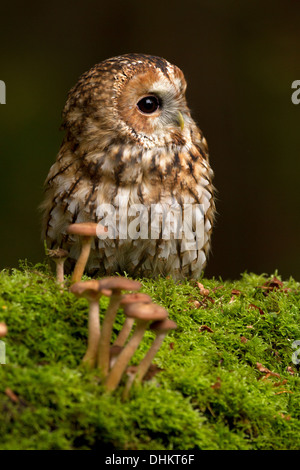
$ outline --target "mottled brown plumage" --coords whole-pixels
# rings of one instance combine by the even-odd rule
[[[148,239],[137,238],[95,239],[87,267],[87,272],[108,275],[125,271],[133,277],[142,276],[172,275],[176,279],[187,277],[197,279],[205,265],[209,248],[214,212],[213,188],[211,180],[213,174],[209,164],[206,140],[192,119],[185,98],[186,81],[180,69],[161,58],[140,54],[128,54],[107,60],[95,66],[83,75],[69,93],[63,113],[63,127],[65,134],[56,162],[51,168],[46,181],[46,193],[44,203],[43,234],[49,248],[61,247],[70,251],[69,262],[71,266],[79,256],[80,243],[76,236],[67,234],[67,226],[72,223],[101,220],[101,207],[105,204],[113,204],[117,222],[124,212],[124,208],[140,203],[147,209],[149,226],[151,204],[163,203],[167,209],[176,204],[185,210],[184,204],[200,204],[203,209],[203,234],[196,249],[188,249],[184,234],[181,240],[172,236],[165,240],[160,232],[157,239],[151,238],[150,229]],[[144,97],[150,97],[157,109],[150,113],[141,111]],[[135,218],[129,214],[128,223]]]

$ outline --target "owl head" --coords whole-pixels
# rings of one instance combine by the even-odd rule
[[[98,148],[104,148],[112,144],[117,138],[119,142],[132,143],[148,148],[172,144],[184,144],[189,138],[190,127],[193,123],[185,98],[186,83],[183,73],[179,68],[162,58],[141,54],[127,54],[106,60],[98,64],[81,76],[78,82],[70,91],[63,113],[63,128],[69,132],[78,143],[86,142],[97,143]]]

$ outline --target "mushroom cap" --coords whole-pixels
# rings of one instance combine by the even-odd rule
[[[56,248],[58,249],[48,249],[47,253],[49,257],[53,258],[54,260],[57,259],[66,259],[69,255],[68,251],[65,250],[60,248]]]
[[[8,330],[6,324],[4,323],[0,323],[0,337],[2,337],[6,336]]]
[[[123,295],[122,299],[120,303],[121,306],[124,306],[131,303],[141,302],[144,303],[152,303],[152,300],[150,296],[144,293],[143,293],[137,292],[139,293],[135,293],[127,294]]]
[[[151,324],[149,328],[154,331],[158,333],[159,332],[167,331],[170,330],[175,329],[177,328],[177,324],[173,321],[168,318],[165,319],[161,321],[156,321]]]
[[[99,282],[100,289],[122,290],[138,290],[142,287],[140,282],[132,280],[123,277],[119,277],[115,276],[117,277],[109,277],[101,279]]]
[[[163,320],[167,317],[168,313],[164,308],[154,303],[150,303],[136,302],[137,303],[132,303],[125,305],[124,309],[124,313],[129,317],[142,320],[149,321],[156,321]]]
[[[83,223],[77,223],[69,225],[67,229],[67,233],[70,234],[85,236],[90,237],[94,237],[97,235],[96,231],[97,227],[97,223],[91,222],[87,222]]]
[[[77,297],[84,297],[88,299],[89,300],[95,300],[103,294],[107,295],[112,293],[107,291],[104,293],[99,287],[99,281],[95,280],[90,280],[88,281],[80,281],[73,284],[70,288],[70,292],[71,292]]]

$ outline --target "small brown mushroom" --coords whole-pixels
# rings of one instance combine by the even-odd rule
[[[69,254],[66,250],[59,248],[51,250],[49,249],[47,252],[48,256],[55,262],[56,266],[56,279],[58,283],[62,286],[64,285],[64,264]]]
[[[82,362],[91,367],[95,367],[96,364],[98,347],[100,335],[99,299],[103,293],[99,287],[99,281],[95,280],[89,280],[91,281],[79,282],[75,283],[70,287],[70,291],[77,297],[83,297],[87,299],[89,303],[88,330],[88,343],[87,350],[83,358]]]
[[[149,369],[156,354],[160,348],[163,341],[168,331],[177,328],[177,324],[170,319],[166,318],[166,319],[160,321],[156,321],[150,325],[150,329],[156,332],[156,337],[152,345],[141,362],[136,368],[135,373],[129,374],[129,376],[125,386],[122,398],[125,400],[129,397],[130,390],[132,385],[134,381],[141,382],[145,376]]]
[[[110,343],[113,326],[122,296],[122,290],[138,290],[142,287],[138,281],[134,281],[123,277],[109,277],[98,281],[100,290],[107,289],[112,290],[112,294],[110,297],[110,302],[103,322],[102,331],[99,343],[97,364],[100,369],[103,376],[105,377],[109,370]]]
[[[137,368],[137,379],[140,383],[142,381],[150,366],[156,354],[160,348],[163,341],[168,331],[173,330],[177,328],[177,324],[173,321],[167,318],[164,320],[155,322],[150,325],[150,329],[154,331],[156,334],[155,340],[145,356]]]
[[[1,322],[0,325],[0,338],[6,336],[8,331],[6,324]]]
[[[136,319],[136,328],[131,338],[119,355],[115,363],[105,381],[105,386],[108,391],[112,391],[116,389],[129,362],[139,345],[142,339],[149,322],[166,319],[167,315],[167,311],[162,307],[155,304],[133,303],[127,305],[124,310],[125,314],[132,318]]]
[[[73,282],[79,282],[81,279],[88,260],[91,248],[92,240],[93,238],[102,233],[104,234],[107,230],[107,229],[99,224],[91,222],[84,223],[77,223],[69,225],[67,232],[69,234],[82,236],[82,243],[81,252],[79,257],[76,263],[73,274],[71,280]]]
[[[131,331],[132,327],[134,323],[134,318],[126,316],[123,326],[119,334],[114,343],[115,346],[119,346],[123,347]],[[150,296],[144,293],[133,293],[129,294],[124,294],[121,300],[120,305],[122,307],[131,303],[141,302],[144,303],[152,303],[152,300]]]

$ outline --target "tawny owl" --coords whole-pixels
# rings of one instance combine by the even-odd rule
[[[60,247],[69,251],[70,268],[80,253],[80,242],[78,237],[66,234],[68,224],[89,221],[100,222],[108,227],[109,236],[95,238],[86,270],[89,274],[108,275],[125,272],[132,276],[155,277],[159,275],[171,275],[174,279],[197,278],[205,266],[209,249],[215,207],[211,180],[213,175],[209,162],[207,142],[191,117],[185,98],[186,82],[182,71],[162,58],[141,54],[127,54],[103,61],[84,73],[69,93],[63,113],[63,127],[65,135],[55,163],[51,168],[46,181],[46,193],[44,203],[43,236],[49,248]]]

